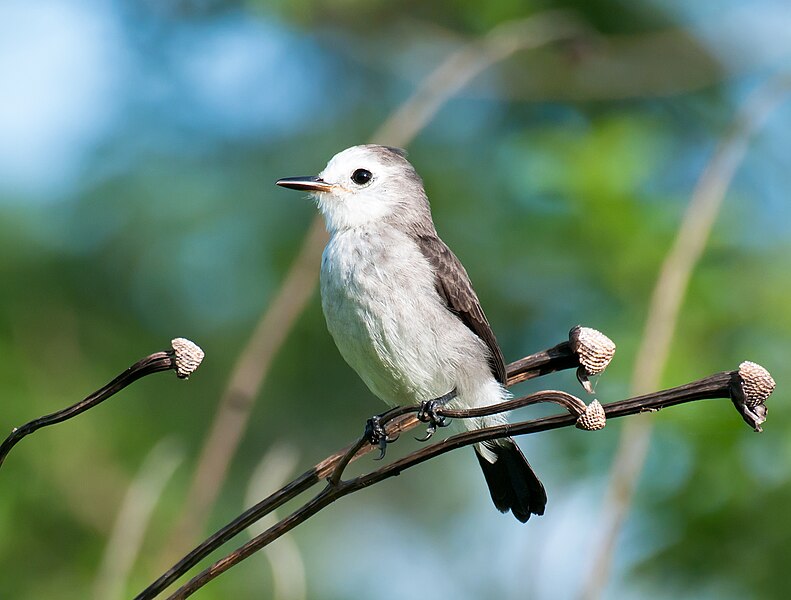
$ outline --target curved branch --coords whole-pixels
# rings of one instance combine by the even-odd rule
[[[188,570],[213,551],[255,522],[324,479],[329,478],[334,482],[338,481],[347,464],[376,449],[362,437],[353,444],[331,455],[281,489],[247,510],[233,521],[216,532],[184,556],[139,595],[136,600],[152,599]],[[613,355],[615,346],[611,340],[599,331],[585,327],[577,326],[571,329],[568,340],[507,365],[507,384],[511,385],[553,372],[572,368],[581,369],[588,377],[601,372]],[[391,436],[418,426],[420,422],[416,416],[416,407],[402,407],[384,414],[384,423],[389,423],[387,430]]]
[[[501,425],[458,434],[419,450],[367,474],[335,484],[330,483],[314,498],[289,516],[200,573],[170,596],[168,600],[183,600],[218,576],[300,524],[333,502],[347,495],[397,475],[410,468],[464,446],[508,436],[522,435],[566,427],[577,423],[579,417],[571,410],[568,414],[541,418],[518,423]],[[744,362],[737,371],[722,372],[682,386],[604,405],[604,412],[609,419],[645,412],[654,412],[666,407],[704,399],[729,398],[744,417],[744,408],[761,413],[765,419],[765,401],[774,389],[774,382],[767,371],[754,363]],[[489,408],[502,412],[514,401],[508,401]],[[467,416],[477,414],[477,410],[452,412]],[[530,400],[530,396],[520,400]]]
[[[330,482],[327,488],[301,508],[205,571],[178,591],[172,598],[185,598],[207,582],[305,520],[338,498],[342,496],[397,474],[406,469],[459,447],[498,437],[531,433],[577,424],[586,416],[578,416],[573,409],[569,414],[483,429],[453,436],[411,454],[371,473],[345,482]],[[756,364],[746,362],[741,365],[738,371],[719,373],[698,381],[668,390],[609,404],[603,410],[607,416],[614,418],[697,400],[713,398],[730,398],[745,419],[747,414],[760,415],[765,418],[765,401],[774,389],[774,382],[768,372]],[[330,476],[349,450],[345,450],[330,456],[315,467],[240,516],[208,539],[137,596],[135,600],[151,600],[203,558],[237,533],[300,492],[322,478]],[[494,410],[506,410],[514,405],[512,400],[491,408]],[[535,396],[527,396],[519,401],[526,405],[534,402]],[[407,420],[405,415],[395,420],[394,425],[400,427]],[[373,448],[370,444],[355,455],[355,459]],[[416,415],[411,414],[411,427],[418,425]],[[598,405],[598,401],[593,401],[590,406]],[[415,414],[421,409],[413,407]],[[760,423],[750,422],[755,427]]]
[[[192,342],[183,338],[177,338],[171,341],[171,350],[154,353],[142,359],[127,369],[106,385],[79,402],[59,411],[40,417],[12,430],[11,434],[0,445],[0,467],[13,447],[23,438],[44,427],[60,423],[77,416],[105,401],[139,379],[154,373],[171,370],[175,371],[180,379],[187,378],[200,364],[204,356],[203,351]]]

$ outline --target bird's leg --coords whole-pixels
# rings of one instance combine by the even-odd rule
[[[458,390],[454,389],[440,397],[430,400],[421,402],[420,409],[417,415],[417,419],[428,424],[426,435],[422,438],[415,438],[419,441],[424,442],[431,438],[436,431],[438,427],[444,427],[450,424],[447,418],[436,413],[437,409],[456,397]]]
[[[387,443],[396,441],[399,437],[392,438],[388,437],[386,429],[381,423],[383,417],[389,413],[382,413],[384,414],[372,416],[366,423],[364,435],[372,445],[378,445],[381,454],[373,460],[379,460],[383,459],[386,453]]]

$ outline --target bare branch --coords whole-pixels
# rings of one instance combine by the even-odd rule
[[[573,409],[568,414],[491,427],[458,434],[419,450],[374,471],[347,481],[331,482],[314,498],[296,511],[263,533],[212,565],[169,596],[169,600],[183,600],[215,578],[306,520],[339,498],[400,474],[410,468],[458,448],[502,437],[535,433],[578,424],[579,415]],[[704,399],[729,398],[744,417],[744,408],[755,409],[765,417],[765,402],[774,387],[774,382],[767,371],[754,363],[744,362],[737,371],[718,373],[692,383],[667,390],[604,405],[603,409],[608,419],[647,412],[654,412],[666,407]],[[453,411],[441,407],[436,411],[439,416],[471,417],[481,414],[481,410]],[[515,401],[509,401],[487,409],[486,413],[508,411]],[[154,597],[144,593],[135,600]],[[521,400],[531,404],[529,396]],[[759,430],[756,423],[752,422],[752,426]]]
[[[13,447],[24,437],[42,428],[68,420],[96,406],[119,392],[132,383],[143,377],[154,373],[171,370],[175,371],[179,378],[185,379],[198,368],[205,354],[199,346],[184,338],[177,338],[171,341],[171,350],[154,353],[140,360],[103,387],[76,404],[56,412],[35,419],[13,430],[0,446],[0,467]]]
[[[518,383],[555,371],[571,368],[577,368],[577,377],[587,392],[592,393],[588,379],[604,371],[614,356],[616,346],[609,338],[598,330],[577,325],[569,331],[569,340],[545,351],[531,355],[507,366],[507,383],[509,387]]]
[[[254,523],[325,478],[339,481],[343,470],[349,463],[376,449],[362,437],[354,443],[328,457],[284,487],[252,507],[200,544],[175,564],[138,596],[138,600],[154,598],[184,573],[213,551]],[[583,367],[580,356],[584,354],[609,353],[611,358],[615,346],[604,334],[589,328],[577,326],[571,329],[568,340],[549,349],[530,355],[507,366],[507,383],[510,385],[556,371]],[[391,410],[383,416],[389,434],[394,435],[418,426],[421,422],[417,419],[415,406]],[[584,370],[590,377],[594,374]]]

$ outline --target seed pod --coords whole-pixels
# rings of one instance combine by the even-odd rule
[[[577,428],[589,431],[593,431],[603,429],[606,424],[606,416],[603,407],[599,401],[594,399],[586,408],[585,412],[577,419],[576,426]]]
[[[179,378],[184,379],[188,378],[200,365],[205,355],[203,350],[194,343],[185,338],[174,338],[171,342],[176,373]]]

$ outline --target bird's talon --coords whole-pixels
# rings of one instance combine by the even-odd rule
[[[436,431],[436,427],[430,424],[427,428],[426,433],[424,437],[415,437],[414,439],[419,442],[425,442],[429,440],[434,434]]]
[[[381,424],[379,415],[372,417],[367,421],[364,434],[372,445],[377,445],[381,447],[382,443],[387,443],[387,434],[385,429]]]
[[[386,453],[387,444],[397,441],[399,436],[392,437],[388,436],[386,429],[381,424],[381,417],[378,415],[369,419],[366,424],[364,435],[372,445],[378,446],[381,454],[373,460],[380,460],[384,458]]]
[[[436,414],[437,409],[441,407],[444,403],[436,400],[422,401],[420,409],[417,415],[418,420],[427,423],[435,428],[438,427],[445,427],[449,424],[449,420],[444,416]]]
[[[378,447],[380,452],[379,456],[373,459],[374,460],[379,461],[383,459],[386,455],[387,441],[385,437],[382,437],[378,443]]]
[[[421,438],[415,438],[417,441],[424,442],[429,440],[434,434],[438,428],[445,427],[450,424],[450,420],[443,416],[437,414],[437,409],[444,405],[447,401],[455,396],[455,389],[454,391],[440,398],[422,402],[417,415],[418,420],[428,424],[425,436]]]

